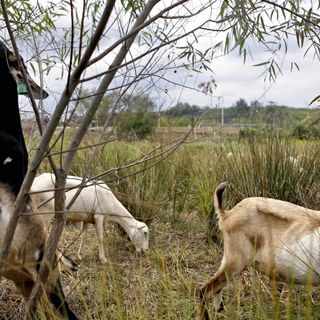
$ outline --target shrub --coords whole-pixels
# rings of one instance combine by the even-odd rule
[[[253,136],[255,135],[253,130],[252,129],[244,128],[245,129],[240,129],[239,134],[239,139],[251,138],[255,137]]]
[[[152,113],[144,112],[124,112],[118,115],[117,122],[117,135],[122,136],[130,134],[135,134],[139,140],[143,139],[153,134],[157,124],[156,114]]]
[[[311,127],[305,126],[300,124],[300,125],[295,126],[292,133],[292,137],[296,138],[301,140],[306,139],[314,138],[319,136],[319,133],[317,129],[313,127]]]

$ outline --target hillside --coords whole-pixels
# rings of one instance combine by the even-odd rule
[[[235,106],[223,109],[219,108],[206,108],[202,109],[195,106],[190,108],[174,107],[161,114],[167,119],[167,122],[174,126],[182,126],[191,125],[197,119],[201,119],[201,126],[215,126],[222,123],[222,111],[224,124],[228,126],[259,126],[267,126],[287,128],[293,127],[297,125],[308,125],[314,122],[320,115],[317,109],[305,108],[295,108],[283,106],[272,105],[264,107],[260,106],[256,107],[239,107]],[[165,122],[163,119],[163,123],[165,126]]]

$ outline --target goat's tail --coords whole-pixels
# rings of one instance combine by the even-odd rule
[[[220,219],[223,216],[224,210],[222,206],[222,196],[224,191],[227,186],[227,182],[222,182],[216,187],[213,198],[213,205],[214,209]]]

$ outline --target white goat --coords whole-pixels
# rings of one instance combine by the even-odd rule
[[[125,230],[133,244],[137,252],[145,251],[148,249],[149,237],[149,231],[146,224],[135,219],[114,195],[106,184],[98,181],[90,181],[82,190],[72,205],[67,215],[67,221],[76,222],[83,222],[81,238],[78,254],[79,259],[82,259],[81,254],[83,243],[84,234],[88,223],[95,224],[98,239],[99,255],[101,263],[105,264],[107,261],[104,251],[103,241],[104,229],[104,220],[106,218],[119,224]],[[39,211],[44,212],[54,212],[53,190],[55,186],[55,178],[54,174],[44,173],[35,178],[31,190],[31,197],[37,206]],[[66,183],[66,207],[77,191],[79,186],[83,179],[80,177],[68,176]],[[49,221],[51,216],[46,215]]]
[[[200,319],[210,319],[206,305],[206,299],[213,298],[214,309],[218,311],[223,308],[221,291],[230,279],[251,265],[264,274],[286,281],[293,281],[294,283],[316,285],[320,284],[320,212],[312,210],[283,201],[273,199],[258,197],[247,198],[243,200],[230,210],[224,210],[222,206],[222,195],[227,183],[220,183],[216,189],[214,195],[214,209],[218,215],[219,227],[222,232],[224,243],[224,253],[220,267],[214,275],[200,290],[201,305],[200,312]]]

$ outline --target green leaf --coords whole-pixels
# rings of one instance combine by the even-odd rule
[[[315,102],[320,102],[320,95],[316,96],[309,104],[309,106]]]
[[[260,63],[257,64],[252,65],[254,66],[262,66],[270,64],[270,62],[268,61]]]
[[[225,40],[225,44],[224,47],[225,45],[224,51],[225,55],[229,50],[230,46],[230,42],[229,33],[228,33]]]
[[[225,15],[226,9],[228,8],[229,4],[229,2],[227,1],[223,1],[221,5],[219,15],[222,17],[226,16]]]

